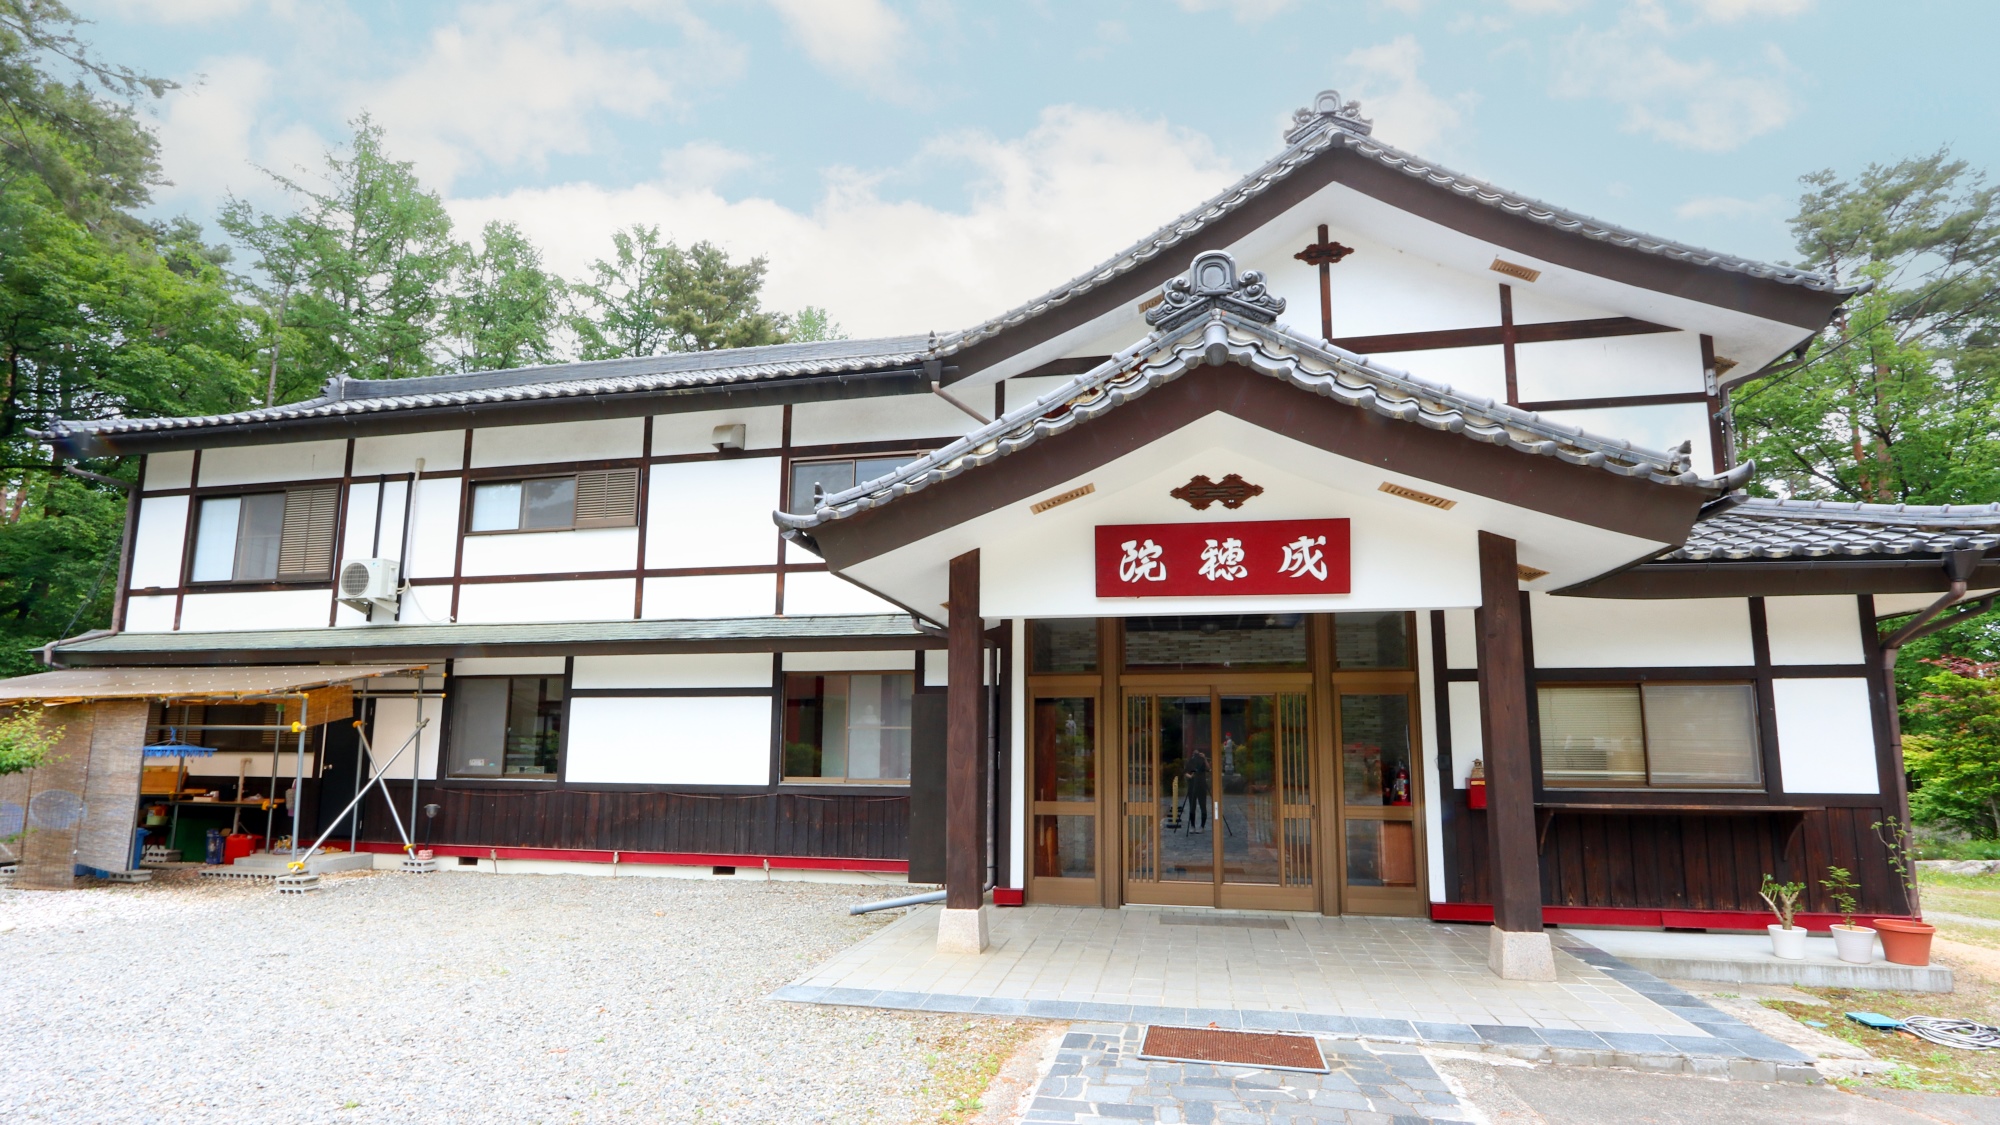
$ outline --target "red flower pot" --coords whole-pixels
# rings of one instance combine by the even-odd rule
[[[1872,923],[1880,937],[1886,959],[1893,963],[1916,966],[1928,966],[1931,942],[1936,928],[1923,922],[1909,919],[1877,918]]]

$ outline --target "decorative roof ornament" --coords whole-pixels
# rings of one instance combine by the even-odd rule
[[[1145,313],[1145,321],[1159,333],[1170,332],[1217,308],[1263,324],[1273,324],[1285,308],[1285,300],[1269,293],[1261,272],[1253,270],[1238,273],[1235,259],[1226,251],[1214,250],[1196,255],[1187,273],[1169,280],[1162,290],[1162,301]]]
[[[1294,111],[1292,127],[1286,132],[1284,139],[1287,145],[1295,144],[1303,138],[1316,132],[1326,123],[1359,135],[1366,136],[1372,134],[1372,120],[1361,116],[1359,102],[1354,100],[1343,101],[1338,90],[1325,90],[1316,95],[1311,105]]]

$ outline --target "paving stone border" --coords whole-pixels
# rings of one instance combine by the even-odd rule
[[[1264,1010],[1161,1007],[789,985],[771,994],[774,999],[797,1002],[1114,1024],[1151,1024],[1306,1033],[1329,1039],[1414,1044],[1567,1065],[1629,1068],[1661,1073],[1683,1073],[1754,1081],[1821,1082],[1813,1059],[1692,995],[1561,930],[1549,930],[1554,945],[1708,1033],[1699,1037],[1492,1025],[1475,1025]]]

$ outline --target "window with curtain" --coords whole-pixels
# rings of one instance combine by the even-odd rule
[[[450,680],[449,777],[552,780],[558,776],[565,680],[560,676],[465,677]]]
[[[907,783],[910,773],[910,739],[914,675],[910,673],[810,673],[785,676],[784,774],[787,781]]]
[[[1650,683],[1543,686],[1538,693],[1544,783],[1551,787],[1757,788],[1763,784],[1754,685],[1746,683]]]

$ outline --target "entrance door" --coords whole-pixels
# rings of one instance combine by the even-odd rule
[[[1418,881],[1417,761],[1412,756],[1412,693],[1404,685],[1351,683],[1338,687],[1336,715],[1340,763],[1339,798],[1343,828],[1343,899],[1345,912],[1408,915],[1420,913],[1422,905]]]
[[[1125,769],[1126,902],[1260,909],[1313,909],[1314,801],[1306,691],[1244,689],[1232,683],[1227,689],[1126,692]]]

